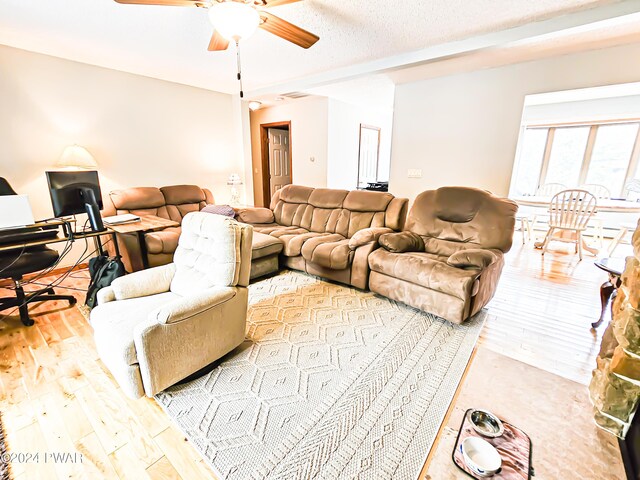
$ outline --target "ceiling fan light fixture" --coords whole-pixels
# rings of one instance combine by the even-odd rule
[[[248,106],[251,111],[255,111],[261,108],[262,104],[260,101],[250,101],[248,105]]]
[[[248,4],[232,1],[212,5],[209,9],[209,17],[212,24],[218,33],[229,40],[237,41],[250,37],[256,30],[260,23],[260,16],[257,10]]]

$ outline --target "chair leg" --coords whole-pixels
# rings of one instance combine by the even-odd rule
[[[608,251],[608,256],[611,257],[619,244],[626,235],[628,231],[626,227],[621,227],[617,234],[616,235],[612,240],[609,246]]]
[[[554,229],[553,227],[550,227],[547,233],[542,246],[542,256],[543,254],[543,257],[547,250],[548,245],[551,239]]]
[[[604,244],[604,227],[602,221],[599,221],[599,222],[597,226],[598,230],[599,242],[599,247],[602,248]]]
[[[14,279],[15,287],[15,298],[6,298],[0,299],[0,309],[14,308],[18,306],[21,322],[26,326],[31,326],[35,324],[34,320],[30,318],[28,308],[29,304],[33,303],[57,300],[68,301],[70,306],[77,303],[77,299],[72,295],[65,295],[55,294],[54,289],[50,287],[33,293],[26,293],[23,288],[19,279]]]
[[[522,218],[521,219],[521,226],[522,240],[522,244],[525,245],[526,241],[526,234],[525,227],[526,229],[525,223],[528,220],[524,217]]]
[[[20,284],[19,280],[15,282],[16,286],[15,290],[21,322],[26,326],[31,326],[35,323],[29,316],[28,307],[28,303],[25,294],[24,290]]]
[[[533,215],[529,223],[530,232],[530,236],[532,239],[533,237],[534,243],[536,238],[535,235],[535,229],[537,221],[537,215]]]
[[[583,257],[582,238],[582,233],[581,231],[577,231],[576,233],[577,241],[577,247],[579,256],[579,260],[582,261]]]

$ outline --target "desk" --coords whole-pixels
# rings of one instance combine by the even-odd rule
[[[0,245],[0,252],[5,251],[45,245],[70,241],[69,233],[65,231],[63,236],[36,240],[24,240]],[[90,231],[74,233],[72,239],[77,240],[92,238],[97,238],[103,235],[113,235],[115,252],[119,256],[119,251],[115,236],[115,231],[109,229],[99,232]],[[71,223],[58,219],[48,221],[38,222],[32,225],[28,225],[27,228],[44,228],[54,226],[64,226]],[[99,249],[102,253],[102,246],[99,242]],[[9,229],[4,231],[9,234]]]
[[[164,229],[170,227],[177,227],[181,225],[178,222],[153,215],[141,215],[139,221],[132,222],[115,225],[109,225],[108,228],[119,234],[136,234],[142,260],[143,268],[145,269],[149,268],[148,255],[145,238],[145,233]],[[117,240],[116,247],[117,249]]]

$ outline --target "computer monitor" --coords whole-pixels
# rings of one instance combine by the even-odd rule
[[[56,217],[87,213],[93,231],[104,231],[105,228],[100,215],[100,211],[103,207],[101,192],[97,171],[48,171],[46,174],[54,213]]]

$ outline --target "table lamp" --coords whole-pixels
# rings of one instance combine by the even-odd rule
[[[238,186],[243,184],[241,177],[236,173],[231,173],[228,178],[227,183],[230,187],[231,195],[230,204],[239,204],[240,198],[239,191],[237,187]]]
[[[84,147],[74,144],[65,148],[58,160],[55,167],[67,170],[78,169],[92,170],[97,169],[98,165],[95,159]]]

